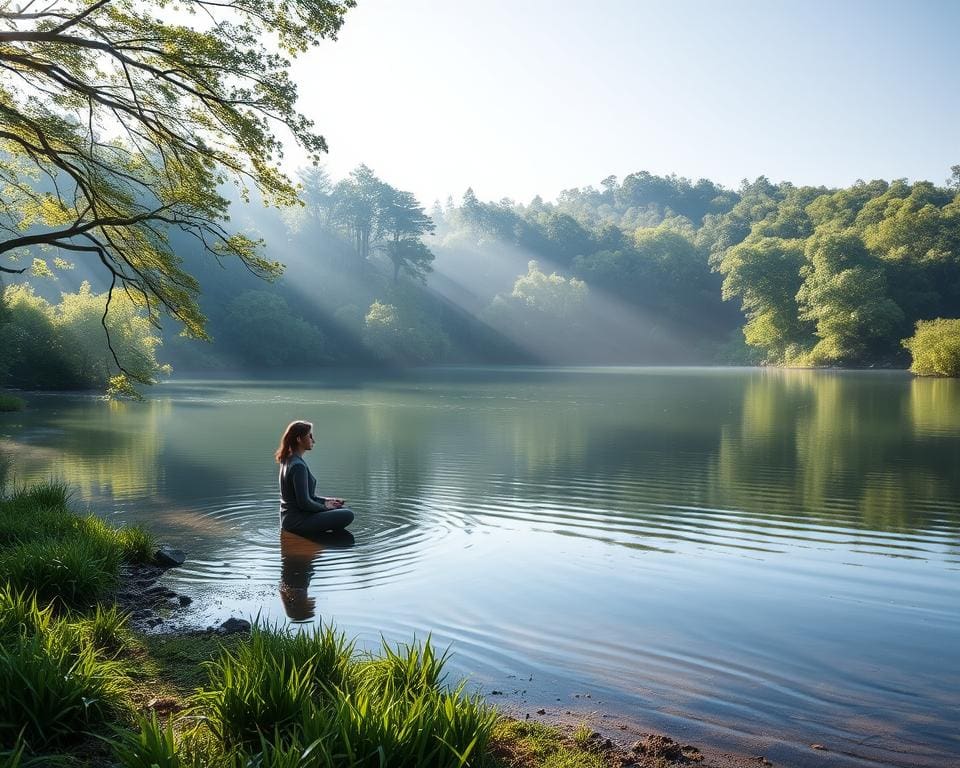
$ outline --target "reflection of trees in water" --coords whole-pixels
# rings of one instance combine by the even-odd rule
[[[428,398],[412,397],[402,394],[387,395],[382,392],[376,392],[362,402],[361,438],[352,440],[350,446],[352,453],[349,457],[338,457],[338,461],[346,459],[344,468],[354,466],[366,469],[361,475],[363,494],[375,504],[397,511],[402,507],[397,500],[422,498],[424,490],[433,474],[436,441],[442,440],[450,414],[433,408]],[[405,515],[412,524],[418,515],[411,509],[406,509]]]
[[[954,379],[924,378],[916,378],[911,381],[910,390],[910,417],[915,434],[919,437],[939,437],[955,440],[960,439],[960,380]]]
[[[267,491],[273,515],[276,469],[271,457],[282,427],[294,417],[313,419],[319,444],[307,458],[322,493],[334,493],[359,503],[358,520],[367,536],[446,524],[438,515],[464,515],[497,497],[560,510],[574,492],[622,515],[659,515],[650,505],[689,505],[746,511],[762,526],[764,515],[784,515],[891,531],[917,530],[936,522],[959,526],[960,471],[960,381],[910,379],[901,375],[755,370],[750,371],[504,374],[407,382],[379,382],[331,393],[321,388],[254,385],[174,394],[174,399],[129,405],[59,400],[31,411],[28,428],[0,447],[13,460],[7,476],[22,482],[57,474],[89,495],[111,494],[120,500],[156,495],[161,484],[168,500],[191,502],[200,493]]]
[[[950,408],[956,394],[955,383],[935,395],[917,392],[917,384],[902,376],[836,374],[820,372],[784,372],[751,380],[745,388],[741,424],[725,429],[717,461],[717,502],[742,509],[808,517],[885,531],[912,531],[928,527],[944,517],[943,505],[956,501],[960,486],[955,467],[960,465],[960,444],[931,437],[931,423],[945,429],[956,416],[946,409],[937,417],[937,408]],[[918,428],[918,415],[925,425]]]
[[[80,402],[58,401],[32,408],[28,428],[14,439],[5,442],[3,449],[10,458],[9,476],[28,483],[54,476],[66,482],[86,497],[107,496],[120,500],[139,498],[158,493],[159,458],[163,427],[171,412],[170,404],[160,399],[143,403],[84,401]]]
[[[479,427],[496,449],[492,455],[513,461],[509,468],[522,475],[528,473],[531,479],[552,472],[568,477],[617,475],[621,471],[645,471],[651,469],[650,461],[671,464],[681,457],[714,452],[717,446],[719,422],[732,408],[739,408],[742,378],[677,373],[669,374],[654,373],[640,376],[630,374],[573,378],[559,386],[550,387],[545,398],[514,409],[501,424],[494,420],[481,421]]]

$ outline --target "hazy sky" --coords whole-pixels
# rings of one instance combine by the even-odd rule
[[[555,197],[560,190],[639,170],[707,178],[735,188],[742,178],[761,175],[803,184],[847,185],[859,178],[926,178],[941,184],[960,159],[960,64],[955,38],[960,26],[960,0],[733,1],[564,0],[358,0],[336,43],[325,43],[295,67],[303,108],[331,144],[326,168],[338,179],[362,161],[393,185],[415,192],[426,205],[472,186],[481,199]]]

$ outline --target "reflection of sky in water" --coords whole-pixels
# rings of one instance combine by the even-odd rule
[[[69,480],[82,500],[115,520],[143,522],[191,554],[186,567],[167,576],[172,586],[196,597],[200,621],[213,623],[232,613],[257,614],[270,621],[333,621],[368,646],[432,632],[440,643],[454,642],[454,669],[491,688],[511,690],[521,684],[547,704],[588,689],[609,706],[687,734],[769,730],[896,763],[920,764],[958,749],[953,728],[960,671],[957,572],[960,567],[960,382],[912,379],[900,374],[614,369],[602,371],[434,371],[384,381],[336,375],[324,387],[284,382],[186,382],[159,387],[148,404],[112,405],[88,398],[35,395],[27,412],[0,416],[0,450],[17,482],[55,475]],[[297,416],[315,420],[318,446],[307,458],[322,490],[346,497],[357,513],[354,544],[278,548],[275,468],[269,460],[283,425]],[[884,733],[860,745],[865,718]],[[910,760],[892,754],[897,738],[909,745]]]

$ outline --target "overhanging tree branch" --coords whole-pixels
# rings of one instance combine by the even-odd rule
[[[108,305],[118,286],[140,296],[154,323],[159,309],[179,320],[191,334],[204,336],[197,285],[171,247],[169,233],[181,230],[195,238],[202,253],[218,258],[236,258],[253,273],[268,278],[279,274],[280,265],[262,258],[256,241],[226,231],[228,201],[219,189],[225,178],[255,186],[269,203],[294,203],[297,188],[276,165],[286,132],[314,158],[327,149],[325,141],[296,109],[297,89],[288,76],[289,60],[324,38],[334,39],[353,0],[185,0],[183,6],[201,11],[208,23],[196,29],[162,20],[168,5],[161,0],[119,4],[103,0],[56,0],[41,8],[31,1],[18,6],[0,5],[0,175],[6,187],[0,206],[0,258],[21,255],[39,247],[54,247],[94,256],[111,277]],[[22,274],[28,267],[0,263],[0,273]]]

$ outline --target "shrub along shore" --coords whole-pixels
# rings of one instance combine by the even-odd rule
[[[620,752],[584,725],[567,735],[539,724],[506,719],[461,683],[449,684],[444,675],[447,653],[438,653],[430,640],[393,647],[385,643],[379,653],[359,653],[351,640],[331,626],[298,632],[256,625],[249,634],[222,636],[200,633],[149,635],[136,632],[114,600],[121,584],[121,565],[150,562],[155,548],[149,533],[138,527],[111,528],[95,515],[79,515],[70,510],[68,489],[61,483],[47,483],[0,493],[0,691],[0,768],[52,766],[147,768],[266,768],[382,766],[488,766],[492,768],[549,766],[664,765],[665,755]],[[696,755],[676,755],[682,763]]]
[[[22,398],[12,395],[6,393],[0,392],[0,412],[14,412],[23,410],[25,406],[25,402]]]

